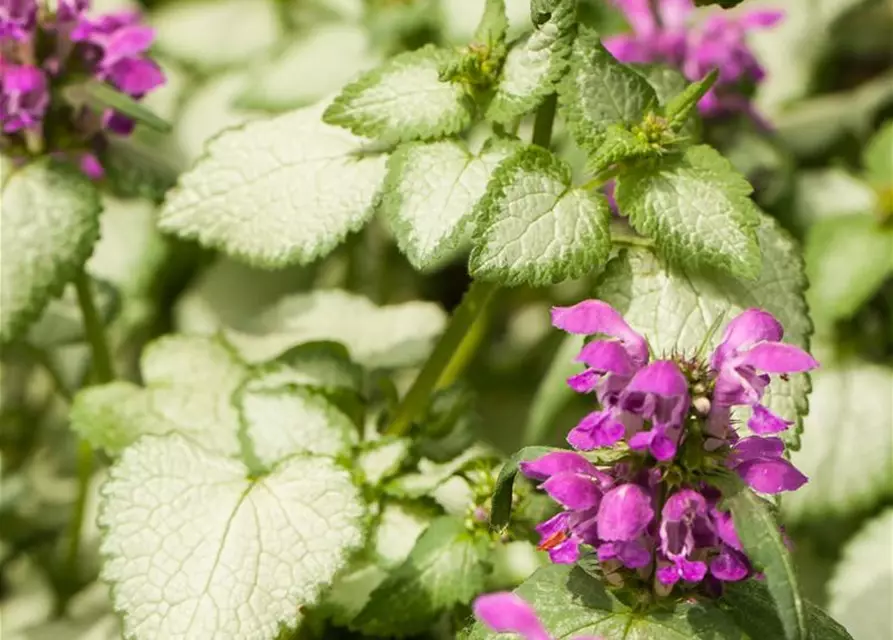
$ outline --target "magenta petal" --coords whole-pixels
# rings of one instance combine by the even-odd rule
[[[681,489],[669,497],[664,504],[661,514],[664,519],[679,521],[687,514],[696,515],[706,515],[707,511],[707,504],[705,498],[698,492],[691,489]]]
[[[690,582],[700,582],[706,575],[707,571],[707,567],[704,562],[681,559],[679,562],[679,570],[683,579]]]
[[[688,384],[686,380],[676,364],[669,360],[661,360],[650,364],[637,372],[633,377],[627,388],[628,391],[638,391],[657,394],[666,397],[687,395]]]
[[[634,35],[623,34],[621,35],[607,36],[602,41],[602,43],[610,54],[619,61],[630,64],[641,63],[647,63],[653,60],[653,51],[647,44]],[[616,202],[613,199],[608,202]]]
[[[550,637],[540,622],[534,609],[516,594],[508,592],[480,595],[473,603],[474,615],[483,623],[498,633],[516,633],[526,640],[550,640]]]
[[[612,445],[621,439],[625,432],[625,425],[613,417],[610,411],[591,412],[585,417],[568,433],[567,442],[576,449],[586,451]]]
[[[595,389],[600,377],[599,373],[590,369],[588,369],[581,373],[574,375],[567,379],[568,386],[577,393],[588,393]]]
[[[750,568],[748,564],[741,554],[725,546],[720,553],[710,562],[710,573],[719,580],[728,581],[738,581],[744,579],[748,575]]]
[[[600,340],[587,343],[578,355],[576,360],[599,372],[608,372],[627,376],[634,374],[634,368],[629,355],[623,345],[614,341]]]
[[[134,25],[120,28],[111,35],[105,45],[105,54],[103,62],[113,62],[123,58],[136,56],[145,52],[150,47],[154,37],[154,29],[148,26]]]
[[[669,565],[667,566],[659,567],[656,572],[657,578],[663,585],[674,585],[679,579],[679,575],[678,570],[675,565]]]
[[[740,363],[768,373],[791,373],[808,371],[819,366],[818,362],[810,355],[800,348],[793,345],[782,343],[771,343],[765,342],[753,346],[740,356]]]
[[[651,496],[640,486],[633,484],[624,484],[608,491],[602,499],[598,513],[598,534],[601,539],[608,541],[627,541],[637,538],[642,534],[653,519],[654,513],[651,503]]]
[[[788,461],[782,458],[767,460],[751,460],[743,462],[737,466],[735,470],[748,485],[758,492],[769,494],[773,494],[785,491],[792,491],[797,489],[807,482],[807,477],[798,470]]]
[[[677,445],[675,441],[668,436],[664,430],[655,427],[653,430],[655,432],[649,444],[649,449],[654,458],[659,461],[664,462],[673,459],[677,451]]]
[[[760,435],[772,434],[781,432],[789,428],[794,422],[784,420],[784,419],[770,411],[762,405],[758,404],[753,406],[753,413],[747,423],[748,428],[753,432]]]
[[[734,549],[740,551],[743,549],[734,526],[731,514],[714,509],[712,512],[712,518],[715,531],[722,542]]]
[[[595,476],[602,476],[601,472],[580,454],[569,451],[553,451],[533,460],[519,462],[519,467],[523,474],[533,479],[544,480],[556,474],[566,472]]]
[[[780,438],[774,437],[762,437],[752,436],[740,440],[734,445],[733,449],[734,459],[742,461],[753,459],[773,459],[780,458],[784,451],[784,443]]]
[[[598,300],[586,300],[569,307],[552,307],[552,322],[554,326],[570,333],[583,335],[604,334],[620,339],[628,349],[630,355],[637,364],[643,364],[647,361],[648,355],[647,344],[644,338],[633,330],[616,310],[606,303]]]
[[[657,31],[657,26],[649,4],[649,0],[613,0],[613,3],[620,9],[635,32],[639,35],[647,35]]]
[[[771,27],[777,24],[785,15],[783,11],[762,10],[748,12],[739,19],[739,24],[745,29],[754,29]]]
[[[741,313],[729,322],[719,345],[714,352],[711,363],[714,369],[719,370],[728,355],[761,341],[778,342],[783,336],[783,327],[772,314],[757,308],[750,308]]]
[[[615,543],[616,547],[616,557],[628,568],[635,569],[647,566],[651,561],[651,554],[647,547],[639,540]]]
[[[603,493],[591,478],[574,473],[559,473],[552,476],[540,486],[557,502],[568,509],[575,510],[580,510],[592,508],[598,506]]]
[[[575,564],[580,558],[579,542],[574,538],[567,538],[567,539],[549,549],[548,554],[551,561],[556,564]]]

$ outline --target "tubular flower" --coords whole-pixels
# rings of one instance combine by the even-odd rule
[[[819,364],[801,348],[781,342],[783,331],[777,320],[764,310],[748,309],[730,321],[718,346],[707,359],[683,355],[651,361],[646,339],[633,330],[613,307],[593,299],[570,307],[552,309],[553,324],[569,332],[594,336],[575,359],[586,368],[567,382],[576,392],[593,395],[598,407],[569,432],[567,440],[576,451],[556,451],[520,465],[521,471],[539,484],[564,510],[538,527],[540,545],[556,563],[575,563],[589,547],[608,573],[627,568],[641,579],[651,576],[664,592],[678,583],[690,586],[740,580],[755,575],[736,535],[730,515],[720,509],[721,491],[708,483],[710,474],[725,468],[735,471],[745,483],[760,493],[772,494],[797,489],[808,480],[784,456],[784,442],[775,435],[791,425],[761,403],[771,375],[804,372]],[[753,435],[739,434],[731,417],[736,406],[752,411],[747,424]],[[616,461],[612,466],[597,465],[593,460],[604,459],[602,450]]]
[[[36,0],[0,0],[0,68],[3,72],[0,87],[1,148],[17,160],[45,152],[56,157],[74,159],[90,178],[101,178],[103,171],[96,154],[103,150],[107,134],[129,135],[135,122],[111,108],[97,112],[89,107],[81,89],[84,83],[102,82],[137,101],[164,83],[164,74],[147,53],[154,36],[153,30],[141,24],[138,13],[127,12],[88,17],[89,0],[58,0],[55,14],[39,8]]]
[[[747,43],[748,32],[773,26],[783,17],[783,12],[761,10],[740,14],[733,18],[724,13],[715,13],[699,21],[692,0],[660,0],[657,4],[657,16],[652,12],[650,0],[613,0],[615,5],[624,13],[632,32],[604,38],[604,45],[619,61],[630,63],[664,63],[679,70],[691,81],[699,80],[714,68],[719,74],[716,84],[699,102],[699,110],[706,116],[717,116],[737,112],[752,112],[747,94],[766,75]]]

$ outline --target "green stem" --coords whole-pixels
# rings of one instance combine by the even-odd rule
[[[654,246],[654,241],[650,238],[619,232],[611,231],[611,242],[615,245],[630,247],[653,248]]]
[[[536,113],[533,132],[531,142],[537,145],[548,149],[550,145],[557,103],[557,94],[551,94],[545,100],[538,109]]]
[[[458,353],[466,353],[460,347],[475,321],[485,308],[499,285],[481,281],[473,281],[461,304],[455,311],[446,329],[406,395],[398,407],[391,422],[385,430],[385,434],[393,436],[402,436],[407,432],[413,420],[422,414],[441,377]]]
[[[84,322],[84,330],[92,351],[92,381],[100,384],[108,382],[114,379],[114,375],[110,350],[108,344],[105,329],[95,304],[92,287],[89,278],[85,272],[81,271],[74,280],[77,296]]]
[[[105,329],[95,303],[92,287],[88,275],[82,270],[75,278],[74,283],[83,318],[85,334],[90,345],[92,354],[91,378],[93,382],[100,384],[110,382],[115,377]],[[78,559],[82,527],[88,488],[94,465],[94,454],[88,442],[83,440],[78,443],[77,463],[78,491],[71,520],[69,524],[69,546],[66,560],[69,578],[76,584],[78,569]]]

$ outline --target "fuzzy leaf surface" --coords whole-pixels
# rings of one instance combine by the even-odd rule
[[[491,121],[508,124],[535,109],[544,98],[555,90],[557,84],[567,70],[568,61],[575,32],[576,0],[560,0],[552,10],[549,19],[535,28],[533,32],[513,43],[507,54],[495,92],[487,107],[486,116]]]
[[[400,147],[389,159],[382,212],[386,216],[400,248],[414,267],[421,270],[435,268],[451,257],[468,243],[474,227],[474,210],[486,190],[493,170],[511,153],[515,146],[511,141],[494,141],[474,156],[461,141],[446,140],[430,143],[410,143]]]
[[[571,167],[550,152],[537,146],[530,146],[520,151],[504,162],[494,173],[478,212],[474,246],[470,260],[470,270],[475,277],[499,282],[506,286],[525,284],[532,286],[544,286],[598,271],[607,259],[611,246],[609,231],[610,207],[602,195],[571,187]]]
[[[73,168],[47,160],[39,160],[15,171],[4,181],[0,201],[0,260],[3,266],[0,279],[0,342],[6,342],[19,336],[41,313],[51,299],[61,294],[66,283],[72,279],[87,260],[98,237],[101,206],[98,192],[89,180]]]
[[[654,239],[665,255],[675,262],[717,268],[743,278],[756,278],[761,270],[760,250],[756,233],[759,222],[759,211],[749,197],[753,187],[720,154],[710,147],[702,145],[688,148],[683,154],[668,157],[657,162],[640,165],[618,177],[615,194],[620,211],[627,216],[637,231]]]
[[[372,213],[385,171],[385,158],[380,154],[363,154],[364,141],[342,130],[319,122],[319,107],[313,106],[266,120],[252,122],[240,128],[228,130],[208,143],[205,154],[168,195],[159,216],[159,228],[185,239],[191,239],[255,266],[278,269],[294,263],[306,264],[328,253],[350,232],[362,226]]]
[[[342,92],[325,111],[324,120],[329,124],[347,128],[357,135],[393,142],[434,139],[458,133],[472,122],[473,103],[461,85],[439,80],[439,68],[448,62],[453,54],[429,45],[416,50],[399,54],[345,87]]]

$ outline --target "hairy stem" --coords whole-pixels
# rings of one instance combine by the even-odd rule
[[[416,379],[398,407],[391,422],[385,430],[386,435],[400,436],[405,434],[413,421],[425,410],[431,396],[443,374],[450,366],[457,354],[463,354],[463,358],[469,358],[468,349],[459,349],[478,316],[482,313],[498,285],[480,281],[473,281],[460,305],[455,311],[446,329]]]
[[[83,318],[85,333],[92,352],[91,382],[100,384],[110,382],[114,377],[112,361],[105,329],[97,309],[90,280],[83,270],[75,278],[74,283]],[[78,570],[78,559],[82,526],[89,483],[93,471],[94,457],[92,449],[88,443],[82,440],[78,443],[77,464],[78,491],[69,527],[69,543],[66,560],[69,579],[76,583]]]

